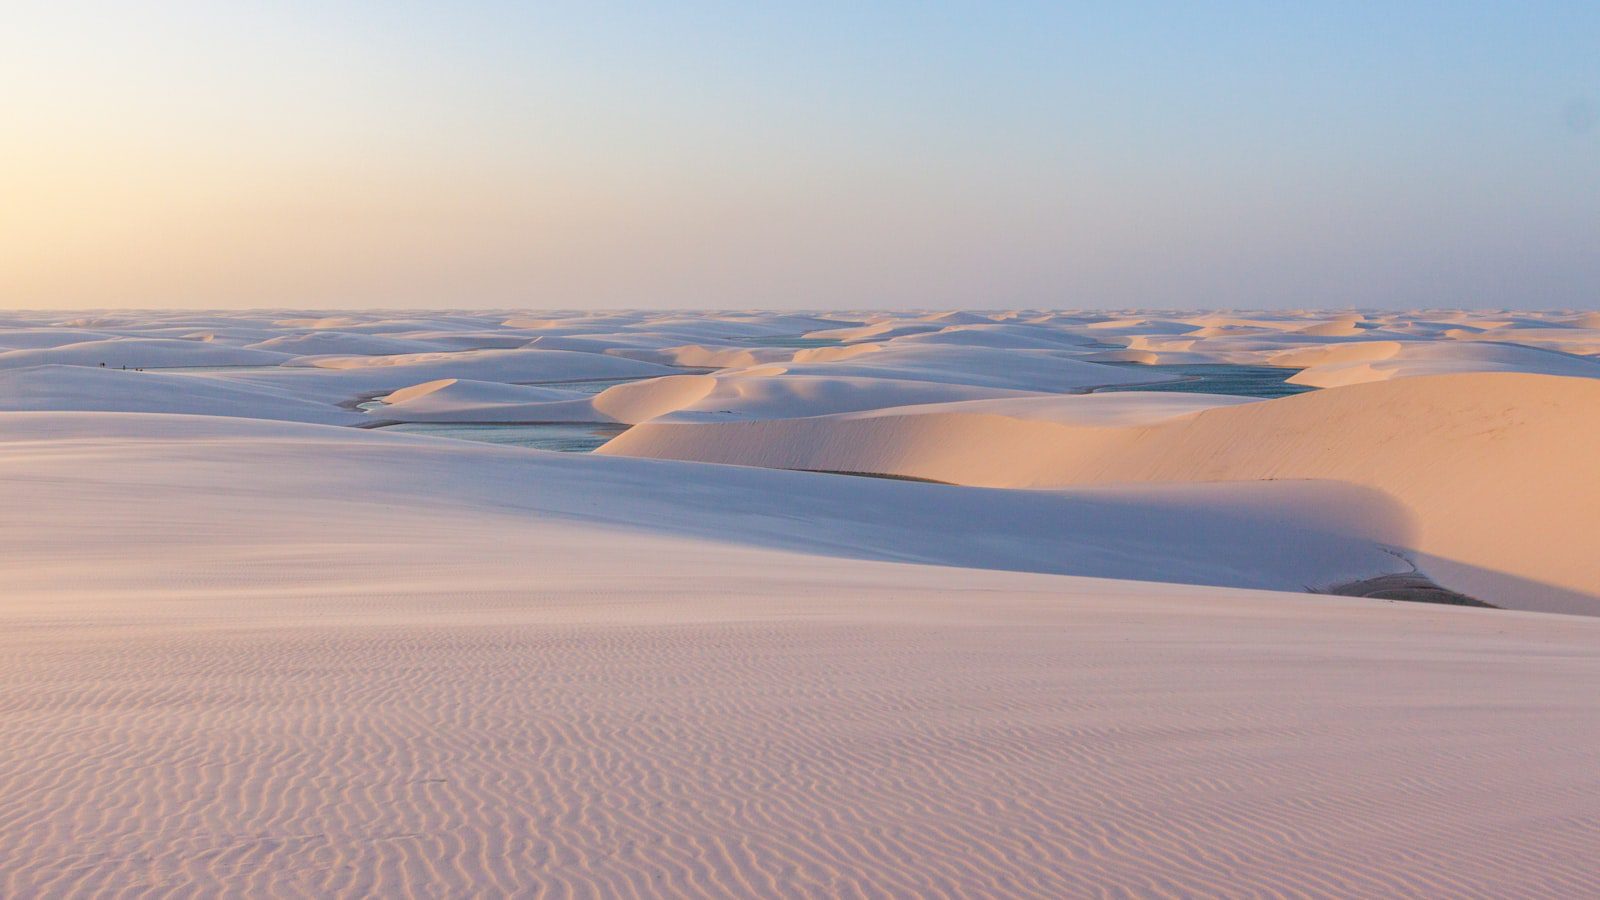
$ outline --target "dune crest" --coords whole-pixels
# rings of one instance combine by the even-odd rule
[[[614,421],[632,423],[642,422],[695,403],[710,394],[717,385],[717,379],[702,375],[678,375],[619,385],[607,389],[596,396],[592,402],[595,409]]]
[[[1592,566],[1593,534],[1600,533],[1600,479],[1591,478],[1593,448],[1600,445],[1600,380],[1513,374],[1476,374],[1411,378],[1328,390],[1262,403],[1208,409],[1186,418],[1133,428],[1079,427],[993,415],[940,412],[841,416],[755,423],[644,425],[600,448],[602,453],[803,469],[862,471],[997,487],[1039,487],[1105,483],[1327,479],[1375,488],[1398,499],[1417,515],[1422,528],[1410,550],[1428,557],[1427,571],[1454,587],[1504,605],[1564,612],[1600,613],[1600,571]],[[1528,459],[1542,460],[1536,471],[1525,465]]]

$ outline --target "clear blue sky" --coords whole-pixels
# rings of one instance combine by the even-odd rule
[[[1,306],[259,305],[1003,307],[1008,306],[1600,306],[1600,3],[1310,3],[658,4],[458,2],[93,3],[13,1],[0,6],[0,74],[9,101],[0,136]]]

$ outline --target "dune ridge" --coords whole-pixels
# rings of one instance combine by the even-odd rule
[[[602,453],[801,469],[871,472],[995,487],[1040,487],[1108,483],[1327,479],[1371,487],[1396,498],[1417,516],[1419,527],[1410,549],[1428,558],[1424,568],[1450,586],[1501,605],[1561,612],[1600,612],[1600,574],[1592,565],[1592,535],[1600,529],[1600,480],[1582,477],[1600,440],[1600,380],[1493,373],[1424,377],[1357,385],[1259,403],[1203,410],[1192,417],[1127,428],[1079,427],[993,415],[907,411],[753,423],[649,424],[632,429],[601,448]],[[1531,457],[1544,461],[1536,471],[1524,464]]]
[[[0,894],[27,895],[894,894],[1042,897],[1109,891],[1176,894],[1588,894],[1600,888],[1587,852],[1600,793],[1592,776],[1600,622],[1583,618],[841,558],[864,537],[771,503],[778,496],[887,513],[877,526],[912,540],[931,524],[890,495],[984,497],[1006,511],[987,522],[963,509],[948,518],[981,533],[1003,522],[1059,548],[1052,534],[1014,516],[1033,491],[989,491],[655,461],[560,456],[451,441],[233,418],[69,413],[0,414],[0,500],[34,515],[0,519],[0,556],[9,586],[0,619]],[[795,542],[785,551],[734,542],[763,512]],[[685,534],[683,505],[698,499],[715,522]]]

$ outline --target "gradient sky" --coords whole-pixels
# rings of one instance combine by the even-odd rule
[[[1600,2],[762,3],[313,2],[91,3],[3,0],[0,12],[0,306],[905,307],[1600,306]]]

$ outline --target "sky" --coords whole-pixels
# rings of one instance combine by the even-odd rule
[[[1600,308],[1600,3],[1589,2],[900,2],[714,3],[406,2],[108,2],[0,0],[0,307],[927,308],[1421,307]]]

